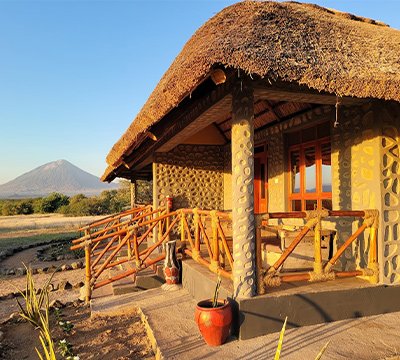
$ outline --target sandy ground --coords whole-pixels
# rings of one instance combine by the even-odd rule
[[[73,354],[85,359],[123,360],[128,359],[155,359],[143,325],[137,313],[127,313],[122,316],[91,319],[89,308],[83,305],[76,306],[79,293],[79,289],[50,291],[50,301],[59,300],[63,303],[71,303],[67,308],[62,309],[62,320],[70,321],[75,325],[71,333],[65,333],[59,325],[54,312],[51,316],[51,324],[52,336],[57,344],[59,340],[66,339],[73,347]],[[39,359],[34,349],[42,347],[38,340],[39,332],[26,322],[17,321],[19,316],[11,315],[19,310],[15,298],[8,298],[0,301],[0,359]],[[48,215],[32,215],[24,216],[0,217],[0,239],[15,238],[52,233],[59,233],[73,231],[79,227],[102,217],[66,217],[56,214]],[[57,266],[67,263],[71,263],[77,260],[46,261],[42,262],[37,259],[37,251],[41,246],[19,252],[3,260],[0,267],[4,269],[22,267],[22,263],[29,264],[33,267],[48,267],[53,265]],[[26,282],[26,276],[0,276],[0,296],[10,295],[19,289],[24,290]],[[58,284],[66,280],[73,285],[84,280],[84,269],[79,269],[54,273],[52,284]],[[37,288],[42,287],[52,274],[37,274],[33,276]],[[58,353],[58,358],[64,358]],[[20,296],[18,300],[23,301]]]
[[[90,309],[84,305],[62,308],[58,317],[54,312],[50,312],[50,326],[52,330],[52,336],[57,348],[60,340],[66,340],[72,347],[71,352],[81,359],[124,360],[133,359],[155,359],[146,335],[144,326],[136,312],[117,317],[90,318]],[[3,339],[0,343],[0,359],[22,359],[35,360],[39,358],[33,349],[42,349],[38,340],[39,331],[34,329],[32,325],[25,322],[10,321],[0,326],[0,330],[3,334]],[[70,321],[73,325],[73,329],[69,332],[64,331],[58,321]],[[64,358],[58,352],[58,358]]]

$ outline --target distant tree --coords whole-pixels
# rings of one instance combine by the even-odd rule
[[[3,216],[7,216],[14,215],[16,214],[15,209],[15,202],[10,200],[11,201],[4,201],[2,205],[2,209],[1,213]]]
[[[20,215],[24,215],[33,214],[34,212],[33,201],[31,200],[20,200],[22,201],[18,201],[15,205],[15,213]]]
[[[49,195],[48,196],[43,198],[41,202],[41,211],[45,213],[53,213],[57,211],[61,206],[68,205],[69,203],[69,197],[65,195],[58,193],[54,192]]]
[[[153,185],[152,181],[141,180],[137,180],[136,183],[137,188],[136,191],[136,202],[139,204],[152,204],[153,198]]]

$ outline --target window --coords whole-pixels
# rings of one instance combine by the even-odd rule
[[[316,208],[321,208],[332,209],[332,191],[331,168],[331,151],[330,136],[317,139],[320,135],[326,135],[326,126],[329,130],[329,124],[323,124],[317,127],[305,129],[296,133],[288,134],[289,150],[290,181],[289,198],[289,207],[291,211],[313,210]]]

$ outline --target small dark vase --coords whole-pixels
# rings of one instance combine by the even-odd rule
[[[224,343],[229,336],[232,320],[232,312],[231,307],[228,301],[218,300],[218,307],[212,307],[212,300],[205,300],[198,303],[195,312],[195,320],[206,343],[211,346],[218,346]]]

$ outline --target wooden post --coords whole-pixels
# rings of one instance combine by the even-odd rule
[[[195,234],[194,233],[195,239],[195,250],[199,252],[200,250],[200,227],[199,225],[200,217],[198,213],[198,209],[194,207],[193,211],[194,215],[193,220],[194,220]]]
[[[321,218],[322,217],[318,216],[317,223],[314,228],[314,273],[318,275],[322,274],[323,270],[322,267],[322,263],[321,242],[321,229],[322,231],[321,224]]]
[[[379,213],[377,210],[374,214],[372,223],[370,229],[370,242],[369,261],[368,268],[373,271],[373,275],[371,275],[369,279],[370,283],[375,284],[379,282],[379,274],[378,253],[377,255],[378,249],[378,239],[379,217]]]
[[[166,197],[166,213],[168,214],[171,212],[172,208],[172,197],[168,195]],[[170,219],[169,215],[166,219],[166,229],[168,229],[170,225]],[[169,231],[166,238],[166,242],[169,242],[170,240],[170,233]]]
[[[232,143],[232,201],[233,205],[232,214],[233,242],[233,256],[234,260],[233,275],[234,298],[248,298],[253,297],[256,293],[255,236],[254,205],[254,95],[251,80],[246,77],[235,80],[232,92],[232,129],[231,133]]]
[[[136,180],[131,180],[130,187],[130,202],[131,208],[132,210],[135,206],[136,200],[136,186],[137,188]]]
[[[85,301],[87,305],[90,301],[91,297],[91,258],[90,260],[91,252],[91,245],[90,241],[87,241],[85,245]]]

